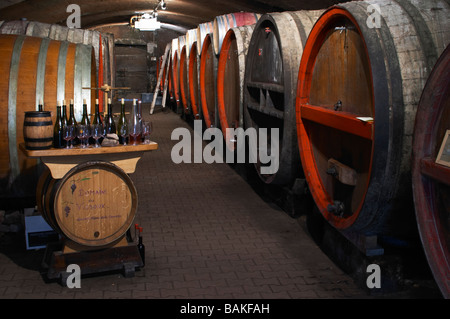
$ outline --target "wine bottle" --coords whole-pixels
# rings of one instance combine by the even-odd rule
[[[61,106],[59,101],[58,100],[57,108],[57,112],[55,126],[54,124],[53,144],[54,148],[64,148],[65,146],[65,142],[63,138],[63,130],[61,114]]]
[[[121,112],[119,118],[117,130],[119,137],[119,142],[120,144],[124,144],[124,139],[121,134],[121,131],[122,127],[128,125],[125,113],[125,105],[124,98],[122,98],[121,101]],[[125,139],[125,143],[127,142]]]
[[[83,109],[82,118],[80,122],[80,124],[86,125],[90,125],[89,114],[88,116],[87,107],[86,99],[83,99]]]
[[[99,108],[98,99],[96,99],[95,106],[95,112],[92,124],[102,124],[103,122],[100,115]]]
[[[112,99],[108,98],[108,102],[107,117],[105,121],[107,129],[107,134],[117,134],[116,127],[113,117],[111,100]]]
[[[77,124],[77,122],[74,116],[74,108],[73,101],[71,98],[69,108],[69,112],[68,125],[72,125],[76,126]]]
[[[73,99],[71,99],[70,102],[69,108],[69,112],[68,125],[72,125],[76,129],[77,124],[78,124],[75,118],[74,113],[74,106]],[[77,136],[72,142],[73,145],[79,145],[80,142]]]
[[[66,100],[63,100],[62,107],[62,121],[63,127],[67,126],[68,124],[66,105]]]
[[[44,111],[43,107],[43,103],[41,99],[40,101],[39,99],[38,110],[40,112]]]
[[[141,226],[139,229],[139,239],[138,246],[137,244],[138,250],[140,255],[144,266],[145,266],[145,245],[143,244],[142,233],[143,229]]]
[[[132,117],[130,121],[130,128],[129,126],[130,132],[129,131],[130,140],[130,144],[132,145],[136,145],[140,143],[141,139],[141,121],[139,117],[139,113],[137,104],[136,103],[136,99],[133,99],[133,106]]]

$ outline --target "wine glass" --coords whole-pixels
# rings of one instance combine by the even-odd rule
[[[125,121],[122,126],[119,129],[119,134],[122,138],[123,144],[124,146],[127,145],[127,138],[129,134],[129,130],[128,125]]]
[[[72,125],[67,125],[63,127],[63,137],[66,142],[66,149],[73,148],[73,147],[72,143],[70,143],[74,138],[74,126]]]
[[[139,142],[139,138],[141,134],[141,126],[139,122],[138,123],[134,123],[130,120],[129,130],[130,140],[130,144],[135,145],[137,145]]]
[[[150,142],[151,141],[147,139],[147,136],[149,136],[151,132],[152,128],[152,122],[144,122],[143,125],[143,130],[142,135],[143,133],[144,140],[143,144],[149,144]]]
[[[92,133],[91,126],[89,125],[85,125],[85,145],[87,149],[89,146],[89,139],[92,135]]]
[[[101,147],[100,146],[97,139],[99,139],[104,135],[103,131],[104,129],[102,124],[92,124],[91,127],[91,131],[92,136],[95,141],[95,148]]]
[[[86,148],[85,142],[84,141],[86,138],[86,126],[82,124],[79,124],[77,125],[76,134],[80,141],[80,147],[82,148]]]

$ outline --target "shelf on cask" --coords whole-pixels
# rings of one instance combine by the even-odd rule
[[[155,141],[148,144],[128,145],[122,145],[110,147],[94,147],[84,148],[58,149],[52,148],[44,150],[28,150],[23,142],[19,146],[26,156],[33,158],[40,158],[43,163],[49,168],[54,179],[61,179],[74,167],[79,164],[89,161],[106,161],[114,164],[121,168],[128,174],[134,173],[137,163],[146,151],[158,150],[158,145]]]

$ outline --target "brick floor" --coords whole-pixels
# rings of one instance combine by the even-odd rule
[[[297,220],[292,218],[269,202],[264,200],[227,164],[173,164],[170,154],[173,145],[178,142],[170,139],[171,131],[177,127],[186,127],[192,131],[188,124],[175,113],[157,110],[152,116],[144,114],[145,118],[153,120],[154,130],[150,138],[159,143],[159,150],[146,153],[138,163],[136,173],[131,175],[139,195],[138,213],[135,221],[144,228],[144,243],[146,247],[146,266],[131,278],[125,278],[121,273],[110,273],[81,279],[81,289],[69,289],[56,282],[46,282],[39,272],[39,265],[42,251],[27,251],[17,243],[9,249],[3,247],[0,256],[0,299],[40,298],[53,299],[138,298],[206,298],[285,299],[314,298],[368,298],[367,291],[360,288],[319,249]]]

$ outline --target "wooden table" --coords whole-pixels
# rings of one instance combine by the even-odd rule
[[[101,249],[81,246],[67,238],[62,238],[60,242],[48,243],[42,266],[47,269],[47,278],[52,279],[59,279],[62,285],[66,284],[67,279],[70,274],[66,270],[68,265],[73,264],[80,265],[81,275],[106,272],[104,271],[123,270],[126,277],[132,277],[136,268],[141,268],[144,264],[135,242],[129,242],[123,233],[123,237],[110,246]],[[53,148],[44,150],[28,150],[23,142],[19,147],[27,157],[38,158],[49,168],[53,179],[62,179],[77,165],[89,162],[104,161],[115,164],[127,174],[134,173],[138,160],[142,157],[144,152],[158,149],[158,144],[153,141],[148,144],[144,144],[95,148],[91,146],[86,148],[57,149]]]
[[[88,148],[82,148],[76,147],[69,149],[57,149],[53,148],[44,150],[27,150],[24,143],[19,144],[20,149],[29,157],[36,158],[40,158],[43,163],[49,168],[54,179],[60,179],[75,166],[81,163],[88,161],[102,160],[113,163],[122,169],[128,174],[134,173],[137,163],[142,156],[144,152],[158,149],[158,144],[153,141],[148,144],[128,145],[124,146],[122,145],[110,147],[100,147],[96,148],[91,146]]]

